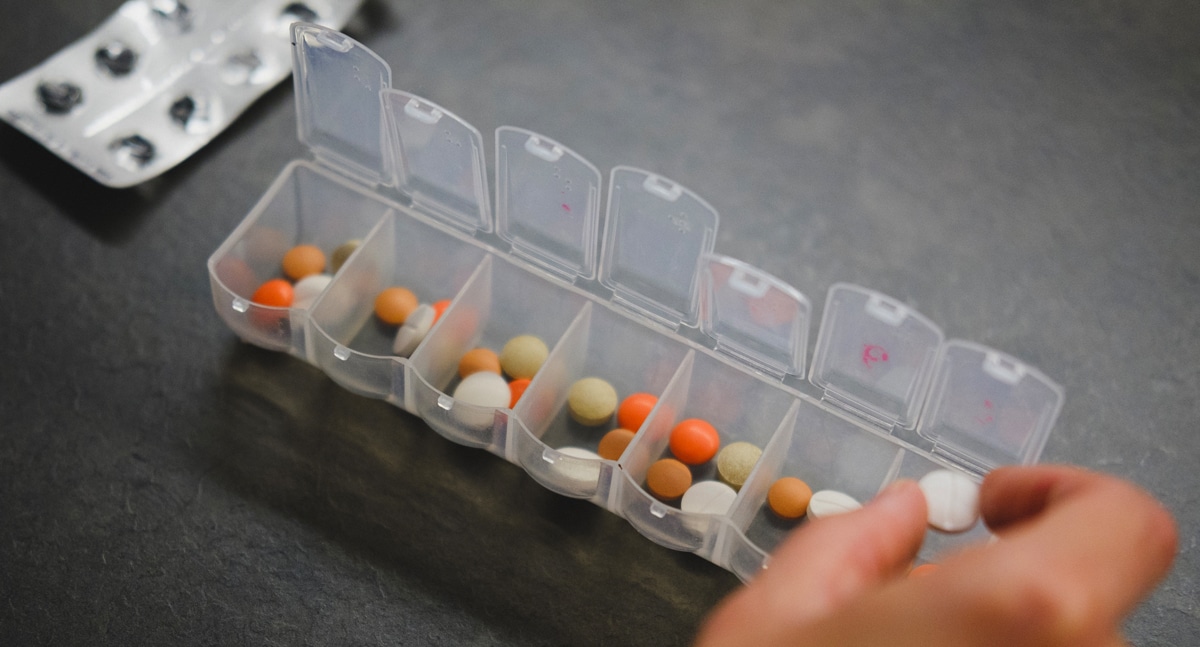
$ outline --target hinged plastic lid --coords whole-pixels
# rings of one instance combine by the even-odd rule
[[[552,140],[527,130],[505,126],[496,130],[496,223],[498,235],[513,245],[513,251],[570,280],[579,277],[590,280],[596,277],[601,175],[597,168],[581,156]]]
[[[944,338],[940,328],[923,316],[892,298],[859,286],[848,284],[836,284],[829,289],[821,324],[810,379],[813,384],[825,390],[826,397],[888,424],[910,429],[915,426],[934,364],[937,351]]]
[[[688,189],[653,173],[631,167],[617,166],[611,171],[607,216],[600,274],[601,283],[614,291],[614,299],[639,312],[673,327],[683,324],[696,326],[698,318],[698,277],[701,258],[713,250],[718,224],[718,214],[710,205]]]
[[[934,451],[966,463],[981,473],[1003,464],[1025,464],[1035,462],[1040,454],[1062,406],[1063,392],[1061,387],[1033,368],[988,347],[960,340],[950,340],[942,349],[918,433],[935,444]]]
[[[742,261],[721,255],[711,254],[704,257],[702,267],[701,309],[701,326],[703,331],[716,340],[718,349],[740,358],[774,376],[803,375],[811,307],[808,301],[799,291],[775,277]]]
[[[292,26],[293,55],[299,139],[313,151],[318,160],[373,184],[388,184],[392,175],[390,154],[386,150],[385,124],[382,115],[380,92],[391,85],[390,67],[369,49],[338,31],[311,24],[297,23]]]
[[[412,199],[413,205],[460,229],[491,232],[490,205],[486,181],[483,140],[479,131],[467,122],[433,102],[399,90],[388,89],[382,95],[388,117],[391,147],[395,154],[397,188]]]

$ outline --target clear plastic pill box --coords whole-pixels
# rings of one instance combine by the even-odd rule
[[[841,283],[829,289],[811,361],[807,358],[811,304],[798,290],[747,263],[713,252],[719,215],[708,202],[679,184],[652,172],[619,165],[606,177],[583,157],[546,135],[503,126],[495,132],[494,183],[487,182],[482,133],[440,105],[390,87],[390,67],[367,48],[335,30],[297,23],[292,29],[299,135],[314,157],[290,163],[244,220],[208,261],[216,310],[241,339],[310,361],[351,392],[385,400],[423,419],[434,431],[455,442],[486,450],[520,466],[547,489],[603,506],[661,545],[699,555],[747,579],[766,566],[770,552],[796,524],[775,518],[765,505],[768,488],[778,477],[796,476],[816,490],[837,489],[864,503],[897,478],[918,478],[936,469],[954,469],[976,480],[995,466],[1036,462],[1061,407],[1062,389],[1036,369],[1002,353],[969,341],[947,340],[939,326],[897,300],[863,287]],[[726,515],[685,513],[645,490],[645,471],[668,452],[671,427],[685,418],[703,418],[719,429],[722,445],[745,440],[764,452]],[[509,338],[535,334],[550,346],[550,356],[514,408],[483,408],[454,400],[458,362],[465,351],[481,345],[498,351]],[[575,381],[593,375],[611,382],[622,398],[634,392],[654,393],[659,401],[619,460],[580,458],[564,448],[595,450],[604,431],[573,424],[566,409],[567,391]],[[363,241],[308,309],[265,307],[250,300],[260,282],[280,276],[280,258],[295,244],[314,244],[328,251],[353,239]],[[409,358],[391,355],[391,335],[373,317],[373,299],[390,285],[408,286],[424,304],[448,298],[452,303]],[[921,558],[934,561],[942,551],[987,535],[981,523],[965,533],[928,532]],[[694,468],[696,480],[717,478],[710,464]]]

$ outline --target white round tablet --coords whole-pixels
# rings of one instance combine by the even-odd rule
[[[854,498],[842,492],[833,490],[820,490],[812,495],[807,508],[807,514],[810,519],[817,519],[847,513],[862,508],[861,504]]]
[[[979,486],[964,474],[948,470],[937,470],[927,474],[920,479],[919,486],[926,498],[928,510],[928,524],[936,529],[952,533],[968,530],[976,523],[979,513]]]
[[[685,491],[680,502],[680,507],[683,512],[706,514],[725,514],[732,506],[738,493],[730,486],[717,481],[707,480],[695,483]]]
[[[587,461],[573,460],[559,460],[553,464],[553,470],[562,477],[583,485],[596,483],[600,476],[601,457],[592,451],[578,447],[568,446],[556,450],[563,456],[578,459],[583,459]]]
[[[308,308],[312,303],[326,288],[332,280],[332,276],[328,274],[313,274],[303,278],[294,285],[294,295],[292,307],[297,308]]]
[[[394,354],[401,357],[409,357],[424,338],[431,328],[436,318],[436,313],[433,307],[427,304],[422,304],[409,315],[402,326],[397,330],[392,349]]]
[[[510,402],[511,394],[506,380],[498,374],[485,371],[481,371],[467,376],[456,388],[453,394],[453,398],[460,403],[486,407],[507,407]]]

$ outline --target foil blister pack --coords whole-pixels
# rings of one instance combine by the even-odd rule
[[[264,93],[291,73],[290,25],[300,20],[339,29],[352,17],[362,0],[307,0],[301,3],[284,0],[129,0],[97,28],[23,74],[0,85],[0,117],[100,183],[115,188],[133,186],[164,173],[210,142]]]

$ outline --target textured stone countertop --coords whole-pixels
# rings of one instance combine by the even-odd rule
[[[1041,458],[1118,473],[1148,488],[1174,511],[1180,524],[1180,551],[1174,572],[1126,626],[1133,645],[1200,645],[1200,468],[1200,4],[1087,0],[1056,9],[1039,3],[849,2],[388,2],[370,0],[350,32],[392,64],[395,85],[445,105],[487,134],[505,123],[544,132],[580,152],[603,170],[624,163],[652,170],[692,188],[722,213],[716,250],[760,266],[809,295],[819,319],[827,287],[848,280],[894,296],[941,324],[949,336],[984,342],[1037,366],[1066,389],[1066,405]],[[290,159],[300,158],[290,84],[268,94],[214,143],[160,180],[124,192],[100,188],[5,125],[0,133],[0,644],[447,644],[685,644],[707,610],[738,584],[734,576],[698,558],[658,547],[608,511],[551,493],[499,457],[451,444],[393,405],[352,395],[300,360],[241,344],[214,313],[205,263]],[[99,24],[120,2],[2,1],[0,7],[0,80],[12,78]]]

